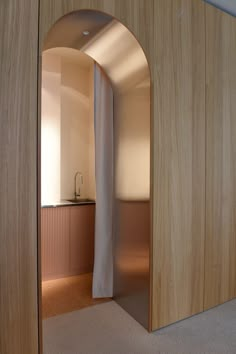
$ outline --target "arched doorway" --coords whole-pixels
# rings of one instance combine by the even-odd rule
[[[142,48],[134,36],[127,28],[114,18],[101,12],[92,10],[81,10],[70,13],[59,19],[51,29],[45,39],[43,51],[48,51],[54,48],[68,48],[80,51],[92,58],[99,65],[109,78],[114,93],[113,112],[113,132],[114,136],[113,147],[114,166],[112,175],[113,187],[113,215],[112,220],[113,248],[113,296],[116,301],[137,320],[147,328],[149,327],[149,273],[150,251],[150,225],[151,221],[150,198],[150,114],[151,96],[150,91],[151,81],[148,63]]]

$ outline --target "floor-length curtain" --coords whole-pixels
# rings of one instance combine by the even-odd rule
[[[93,297],[113,297],[113,274],[112,217],[113,191],[113,93],[111,85],[107,77],[99,66],[95,63],[94,74],[94,112],[95,134],[95,165],[96,187],[96,208],[95,231],[95,254],[93,280]]]

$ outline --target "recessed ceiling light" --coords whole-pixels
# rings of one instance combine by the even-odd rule
[[[91,33],[87,30],[85,30],[82,32],[84,36],[87,36]]]

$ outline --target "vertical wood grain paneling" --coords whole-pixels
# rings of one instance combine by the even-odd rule
[[[0,256],[0,354],[38,354],[38,324],[37,237],[37,120],[37,64],[38,42],[38,0],[9,0],[0,2],[0,128]]]
[[[206,5],[206,81],[207,85],[206,108],[207,131],[206,178],[206,230],[205,259],[205,300],[204,307],[207,309],[236,297],[236,139],[236,121],[235,117],[236,107],[236,19],[229,15],[209,5]]]
[[[153,91],[154,98],[153,137],[153,192],[154,196],[153,223],[154,232],[153,241],[152,302],[152,330],[203,310],[203,261],[205,178],[205,134],[204,130],[205,94],[205,58],[204,7],[207,6],[207,143],[206,252],[205,309],[235,296],[235,188],[235,145],[232,140],[236,133],[233,117],[235,109],[235,19],[197,0],[41,0],[40,47],[49,28],[62,16],[71,11],[88,8],[104,11],[116,17],[134,33],[146,52],[154,76]],[[0,74],[1,80],[0,111],[1,115],[0,144],[0,297],[0,353],[33,354],[38,352],[37,265],[37,239],[36,235],[37,215],[36,207],[37,193],[36,155],[37,107],[37,48],[38,0],[9,0],[0,2]]]
[[[154,5],[155,20],[154,25],[154,47],[155,53],[154,80],[154,153],[153,198],[154,202],[153,221],[153,251],[152,328],[156,329],[197,313],[203,310],[204,260],[205,195],[205,41],[204,2],[196,0],[155,0]]]

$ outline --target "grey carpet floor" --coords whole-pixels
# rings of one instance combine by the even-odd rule
[[[159,354],[190,354],[194,353],[215,354],[236,354],[236,299],[225,304],[201,314],[175,324],[150,334],[121,308],[113,301],[108,303],[102,304],[48,319],[43,321],[44,350],[44,354]]]

